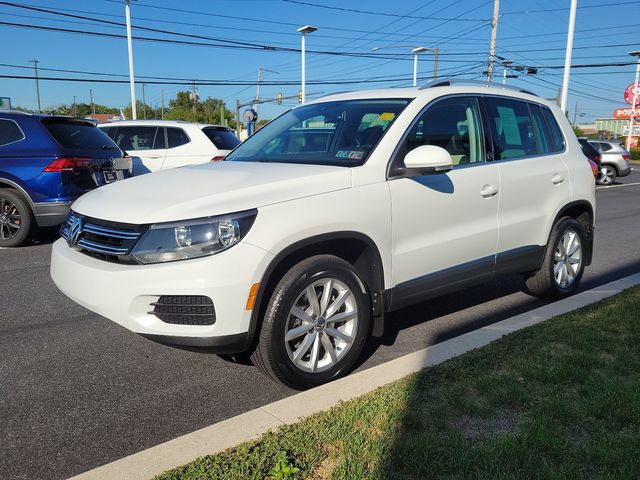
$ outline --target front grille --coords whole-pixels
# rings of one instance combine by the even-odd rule
[[[154,309],[148,313],[154,315],[165,323],[183,325],[193,325],[198,326],[213,325],[216,320],[214,305],[212,300],[205,296],[160,296],[158,300],[150,304]]]
[[[88,255],[108,261],[132,261],[127,256],[144,231],[144,227],[101,220],[79,215],[74,212],[70,212],[65,222],[61,227],[60,234],[71,246]]]

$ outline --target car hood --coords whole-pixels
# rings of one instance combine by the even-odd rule
[[[101,187],[82,196],[73,204],[72,209],[81,214],[100,219],[133,224],[144,224],[189,219],[231,213],[342,189],[351,188],[351,174],[349,168],[330,166],[254,162],[217,162],[167,170],[132,178]]]

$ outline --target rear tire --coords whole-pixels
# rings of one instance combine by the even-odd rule
[[[359,278],[355,270],[348,262],[331,255],[318,255],[302,261],[289,270],[275,287],[266,310],[257,346],[251,357],[252,362],[265,374],[275,380],[295,389],[305,389],[326,383],[345,375],[354,367],[368,336],[371,312],[370,296],[364,291],[364,283]]]
[[[26,200],[14,190],[3,188],[0,191],[0,247],[15,247],[27,242],[32,238],[35,232],[35,220],[32,212]]]
[[[599,185],[612,185],[616,180],[617,176],[617,172],[616,168],[610,165],[601,165],[598,175],[596,183]]]
[[[575,219],[568,217],[564,217],[557,221],[551,232],[542,266],[525,280],[525,292],[538,297],[550,299],[559,299],[564,298],[574,293],[578,287],[584,271],[584,249],[587,244],[586,234],[581,224]]]

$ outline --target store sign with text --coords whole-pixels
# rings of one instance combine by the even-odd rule
[[[630,108],[619,108],[614,111],[613,115],[615,119],[630,119],[632,109]],[[634,118],[640,118],[640,108],[636,108],[634,112]]]

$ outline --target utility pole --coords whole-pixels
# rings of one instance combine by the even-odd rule
[[[143,82],[142,87],[143,105],[143,119],[146,119],[146,106],[145,89],[145,85]]]
[[[574,35],[575,24],[577,4],[577,0],[571,0],[571,4],[569,24],[565,60],[561,100],[561,109],[565,114],[567,111],[567,103],[570,73],[572,52]]]
[[[239,140],[240,136],[240,101],[236,99],[236,134]]]
[[[499,15],[499,0],[494,0],[494,9],[492,21],[492,28],[490,46],[489,58],[487,76],[487,82],[491,83],[493,75],[493,69],[495,57],[496,38]]]
[[[577,114],[578,107],[578,103],[576,100],[574,111],[573,121],[573,125],[574,127],[576,126]]]
[[[93,91],[92,89],[88,89],[90,90],[90,99],[92,114],[95,115],[95,107],[93,99]]]
[[[73,112],[72,116],[74,117],[78,116],[77,115],[76,98],[78,97],[74,96],[73,97],[73,101],[72,112]]]
[[[133,60],[132,45],[131,24],[130,13],[130,0],[125,0],[125,7],[127,35],[128,49],[128,53],[130,76],[131,111],[133,120],[137,120],[136,101],[135,91],[134,70]]]
[[[193,89],[192,97],[193,101],[193,110],[194,116],[196,113],[197,105],[197,101],[196,84],[195,80],[192,81]]]
[[[164,93],[164,89],[162,89],[162,96],[161,94],[162,100],[162,106],[161,115],[161,119],[164,120],[165,101]]]
[[[225,126],[225,105],[223,100],[221,100],[220,103],[220,124],[221,126]]]
[[[39,63],[35,58],[31,61],[34,63],[35,75],[36,87],[37,101],[38,113],[41,113],[41,105],[39,87],[38,69],[37,64]]]

